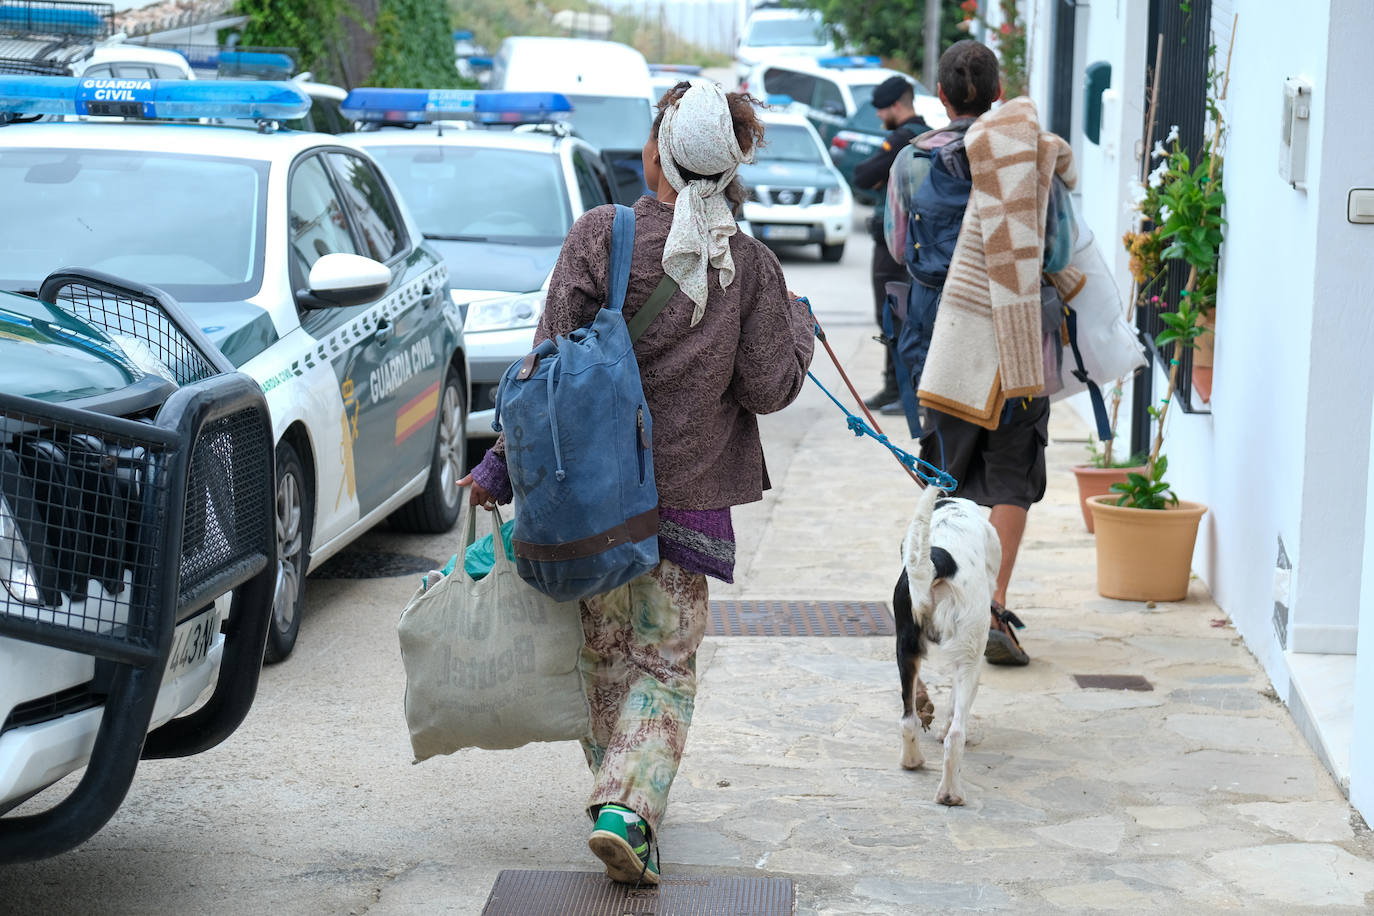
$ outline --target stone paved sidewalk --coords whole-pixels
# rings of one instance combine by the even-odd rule
[[[794,639],[713,638],[704,647],[698,712],[661,841],[667,871],[782,874],[796,879],[800,914],[874,914],[1014,909],[1041,912],[1369,911],[1374,905],[1374,841],[1304,741],[1250,653],[1196,580],[1187,601],[1151,607],[1097,596],[1093,539],[1083,529],[1070,467],[1081,458],[1085,429],[1068,411],[1055,408],[1049,494],[1033,511],[1009,599],[1029,627],[1021,635],[1033,662],[1024,669],[984,668],[964,771],[969,805],[952,809],[934,804],[940,748],[934,737],[947,715],[948,679],[937,647],[923,669],[937,707],[936,728],[922,737],[928,769],[910,773],[898,767],[900,703],[891,638]],[[824,422],[812,425],[792,465],[772,472],[786,483],[762,503],[739,512],[741,585],[713,588],[713,597],[889,599],[915,488],[878,448]],[[1080,689],[1073,674],[1140,674],[1154,686],[1150,692]],[[828,409],[809,388],[799,410]]]

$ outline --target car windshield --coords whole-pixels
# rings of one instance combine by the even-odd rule
[[[647,98],[595,96],[583,96],[567,94],[573,108],[571,119],[575,132],[594,146],[605,149],[639,150],[646,142],[652,123],[651,106]]]
[[[571,226],[571,214],[557,155],[528,151],[435,144],[423,146],[376,145],[368,148],[399,187],[424,235],[433,239],[544,246],[561,244]]]
[[[4,199],[7,218],[0,221],[0,288],[35,290],[50,271],[75,265],[139,280],[187,301],[224,301],[249,298],[261,288],[268,165],[264,162],[200,156],[106,150],[38,149],[0,149],[0,199]]]
[[[795,18],[764,19],[756,20],[750,25],[745,45],[757,47],[782,46],[822,46],[826,44],[819,20],[809,16],[800,16]]]
[[[850,90],[858,107],[850,120],[851,126],[857,130],[873,133],[887,133],[872,103],[872,93],[880,83],[871,84],[852,84]],[[930,95],[921,83],[914,82],[916,95]]]
[[[766,127],[764,144],[757,153],[758,161],[776,161],[810,163],[818,163],[823,161],[822,150],[809,130],[797,125],[773,124]]]

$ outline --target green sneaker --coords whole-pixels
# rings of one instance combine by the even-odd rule
[[[631,810],[618,805],[602,805],[588,842],[589,848],[605,864],[608,877],[620,883],[657,885],[659,881],[659,870],[650,849],[648,824],[641,818],[628,823],[623,815],[635,815]]]

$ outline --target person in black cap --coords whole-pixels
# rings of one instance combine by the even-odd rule
[[[877,191],[877,202],[868,225],[874,244],[871,266],[871,279],[875,304],[875,319],[881,329],[887,281],[902,282],[908,279],[905,267],[893,259],[888,250],[884,237],[883,223],[886,186],[890,169],[896,156],[917,135],[930,128],[914,111],[914,85],[905,77],[893,75],[874,88],[871,102],[888,133],[879,151],[855,167],[854,183],[857,188]],[[900,414],[902,410],[891,349],[887,350],[882,390],[864,402],[869,408],[877,410],[886,407],[885,413]]]

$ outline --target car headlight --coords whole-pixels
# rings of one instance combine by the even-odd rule
[[[497,298],[470,303],[468,310],[464,330],[471,332],[516,329],[537,325],[545,303],[546,293],[542,291],[505,298]]]
[[[32,605],[43,605],[30,561],[28,549],[7,501],[4,496],[0,494],[0,581],[15,600]]]
[[[823,199],[823,204],[841,204],[844,200],[844,193],[841,187],[837,186],[825,189]]]

